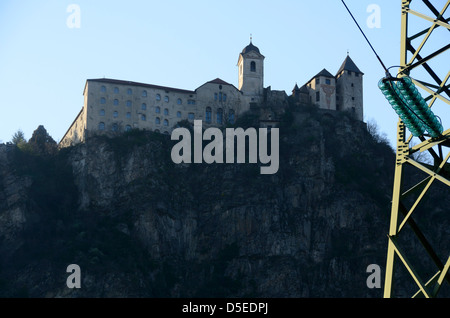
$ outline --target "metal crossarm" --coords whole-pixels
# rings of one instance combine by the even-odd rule
[[[397,125],[396,163],[394,179],[388,240],[386,271],[384,290],[384,298],[394,297],[395,272],[395,262],[399,259],[408,272],[409,276],[418,286],[420,290],[411,292],[411,297],[437,297],[445,280],[450,284],[450,255],[444,264],[412,216],[420,209],[421,203],[432,190],[431,185],[437,181],[450,188],[449,170],[450,146],[450,129],[445,130],[438,136],[424,135],[406,136],[408,132],[404,123],[400,118]],[[437,8],[428,0],[401,0],[401,22],[400,67],[396,78],[410,77],[415,85],[422,90],[423,98],[430,108],[438,101],[450,105],[450,91],[448,63],[449,58],[435,70],[429,63],[438,58],[450,53],[450,45],[448,41],[436,49],[427,51],[426,56],[422,57],[420,53],[428,49],[432,34],[438,30],[444,28],[450,31],[449,19],[447,11],[450,5],[450,0],[444,3],[438,2],[443,7]],[[428,281],[424,282],[420,277],[414,265],[418,263],[418,259],[407,257],[412,253],[401,244],[401,238],[404,234],[404,229],[409,226],[426,251],[432,263],[436,264],[437,272],[430,273]],[[413,171],[425,173],[426,177],[408,189],[403,189],[403,182],[406,177],[406,165],[413,167]],[[416,34],[408,34],[408,27],[412,21],[411,16],[430,25]],[[422,152],[427,152],[432,156],[433,164],[426,164],[417,160],[413,155]],[[412,8],[411,3],[416,4],[422,3],[427,12],[421,12],[419,8]],[[421,40],[416,49],[412,44],[413,40]],[[412,138],[419,138],[420,142],[414,146],[412,142]],[[423,78],[421,74],[425,74],[430,77],[432,81]],[[411,199],[408,207],[405,198]],[[445,74],[438,74],[444,68]]]

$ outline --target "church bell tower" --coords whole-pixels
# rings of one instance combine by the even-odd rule
[[[238,64],[239,80],[238,84],[238,88],[245,96],[254,97],[257,99],[263,94],[263,90],[264,66],[264,56],[260,52],[258,48],[252,44],[252,38],[250,38],[250,43],[243,50],[239,55]]]

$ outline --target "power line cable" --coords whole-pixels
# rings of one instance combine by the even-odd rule
[[[345,3],[344,0],[341,0],[343,4],[347,10],[357,26],[368,43],[370,47],[381,64],[387,75],[388,73],[389,75],[388,69],[387,69],[370,42],[363,31],[354,17],[350,10]]]

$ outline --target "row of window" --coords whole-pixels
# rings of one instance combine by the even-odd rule
[[[217,111],[216,116],[216,122],[220,124],[224,123],[223,122],[223,111],[220,107]],[[207,123],[211,123],[212,113],[211,107],[207,107],[206,109],[205,116],[205,120]],[[230,109],[229,115],[228,122],[233,123],[234,123],[234,111]],[[162,111],[158,105],[155,109],[155,113],[159,114]],[[105,116],[105,109],[100,109],[99,114],[101,116]],[[169,111],[166,107],[164,110],[164,115],[167,116],[169,115]],[[113,117],[116,118],[118,117],[118,111],[114,111],[113,113]],[[126,114],[126,118],[129,119],[131,118],[131,112],[127,112]],[[319,93],[318,91],[316,94],[316,101],[320,101]],[[181,112],[177,110],[176,116],[177,114],[177,118],[181,118]],[[144,102],[141,107],[142,110],[146,110],[146,105]],[[142,116],[146,117],[145,116],[144,113]],[[192,114],[194,113],[190,113],[188,114]],[[190,119],[192,118],[187,117]]]
[[[160,125],[161,123],[161,119],[158,117],[156,117],[155,120],[155,124]],[[166,119],[163,120],[163,125],[165,126],[169,126],[169,121]],[[146,119],[147,119],[145,114],[141,114],[141,119],[142,121],[146,121]]]
[[[105,111],[106,110],[102,109],[99,111],[99,115],[101,116],[105,116]],[[127,112],[126,114],[126,118],[129,119],[131,119],[131,112]],[[116,118],[118,117],[118,111],[114,111],[113,113],[113,117]]]
[[[220,93],[214,93],[214,99],[215,101],[220,100],[218,101],[223,101],[225,102],[227,98],[227,95],[222,93],[223,92],[218,92]]]
[[[129,107],[133,106],[132,105],[132,101],[131,100],[127,100],[126,102],[126,106]],[[146,103],[142,103],[141,106],[141,110],[145,110],[147,109],[147,105]],[[114,99],[113,103],[116,107],[119,103],[120,102],[116,99]],[[157,113],[160,113],[160,108],[158,105],[155,109],[156,114]],[[101,98],[101,104],[105,104],[106,102],[107,101],[103,98]],[[167,107],[164,111],[165,115],[168,115],[168,110]]]
[[[101,116],[105,116],[105,111],[106,110],[102,109],[99,111],[99,115]],[[188,115],[188,119],[194,119],[194,113],[189,113]],[[178,110],[176,114],[177,118],[181,118],[182,116],[181,112],[179,111]],[[118,116],[118,111],[114,111],[113,114],[113,118],[117,118]],[[126,114],[126,118],[129,119],[131,119],[131,112],[127,112]],[[141,114],[141,118],[142,120],[146,120],[146,116],[145,114]],[[164,115],[168,115],[168,111],[166,108],[164,111]],[[156,112],[159,113],[159,112],[160,111]]]
[[[219,108],[216,114],[216,122],[220,124],[224,123],[223,122],[223,110]],[[212,112],[210,107],[207,107],[205,114],[205,120],[207,123],[211,123],[212,116]],[[234,123],[234,111],[230,109],[228,120],[228,122],[233,123]],[[98,112],[100,116],[105,116],[105,111],[106,110],[102,109]],[[189,113],[188,115],[188,119],[194,119],[194,113]],[[126,115],[126,119],[131,119],[131,112],[127,112]],[[117,118],[118,116],[118,111],[114,111],[113,114],[113,118]],[[177,118],[181,118],[181,112],[179,111],[178,110],[176,114]],[[146,116],[145,114],[141,114],[141,118],[142,120],[146,120]],[[164,109],[164,115],[169,115],[168,109]],[[156,113],[160,113],[160,111],[159,106],[156,110]]]
[[[147,110],[147,106],[146,103],[142,103],[141,106],[141,110]],[[160,113],[161,111],[161,109],[158,105],[155,109],[155,113]],[[166,107],[164,110],[164,115],[169,115],[169,111]],[[131,101],[127,101],[127,107],[131,107],[132,104]],[[104,109],[101,109],[100,111],[100,115],[103,116],[104,114]],[[117,112],[116,110],[115,113]]]
[[[98,129],[102,131],[105,130],[105,124],[104,122],[100,122],[98,126]],[[111,126],[113,132],[114,131],[118,131],[119,129],[119,127],[117,123],[113,123],[112,128]],[[130,125],[126,125],[125,127],[125,131],[129,131],[131,130],[131,126]]]
[[[325,84],[330,85],[331,85],[331,80],[329,79],[325,79]],[[316,84],[320,84],[320,78],[316,78],[315,81]]]
[[[142,97],[147,97],[147,91],[145,90],[143,90],[141,94]],[[161,96],[160,94],[156,94],[155,98],[158,102],[159,101],[161,100]],[[133,92],[131,88],[128,88],[127,90],[127,94],[131,96]],[[188,104],[195,104],[195,100],[192,99],[188,99]],[[101,91],[102,93],[106,93],[106,88],[105,86],[101,86]],[[117,94],[119,93],[119,88],[117,87],[114,88],[114,93]],[[180,105],[182,104],[182,99],[180,98],[177,99],[177,104]],[[168,96],[164,96],[164,100],[165,102],[169,102],[169,98]],[[101,103],[103,104],[107,101],[106,100],[103,96],[101,99]],[[118,104],[118,100],[116,98],[114,101],[115,105],[119,105]],[[117,100],[117,104],[116,103]]]
[[[104,122],[100,122],[98,126],[98,129],[101,130],[105,130],[105,124]],[[113,131],[118,131],[118,125],[117,123],[113,123],[112,128]],[[166,119],[164,119],[163,122],[163,126],[169,127],[169,121]],[[155,120],[155,124],[160,125],[161,123],[161,119],[158,117],[156,117]],[[126,124],[125,129],[127,131],[131,130],[131,126]],[[146,119],[145,115],[141,115],[144,117],[140,118],[145,121]]]
[[[155,109],[155,113],[160,113],[161,111],[160,107],[158,105]],[[164,115],[169,115],[169,111],[166,107],[164,110]]]
[[[210,107],[207,107],[205,113],[205,122],[207,123],[211,123],[212,121],[212,111]],[[219,108],[216,113],[216,123],[221,124],[223,123],[223,110],[220,108]],[[234,124],[235,119],[235,115],[234,110],[230,110],[228,114],[228,121],[229,123]]]
[[[99,130],[105,130],[105,126],[106,127],[104,122],[100,122],[98,126],[99,128]],[[111,128],[112,128],[112,131],[118,131],[119,129],[119,127],[117,123],[114,123]],[[132,127],[130,125],[126,125],[125,127],[125,131],[131,131]],[[160,132],[159,129],[155,129],[155,132],[159,133]],[[169,132],[168,131],[164,131],[164,134],[169,134]]]
[[[99,111],[99,115],[101,116],[105,116],[105,111],[106,110],[102,109]],[[169,111],[166,107],[166,109],[164,109],[164,115],[168,116],[169,115]],[[113,117],[116,118],[118,117],[118,111],[114,111],[113,113]],[[127,112],[126,114],[126,118],[131,118],[131,112]],[[160,109],[158,106],[155,110],[155,113],[160,113]],[[181,112],[179,111],[177,111],[177,117],[180,118],[181,118]],[[142,110],[146,110],[146,105],[145,108],[143,103]]]
[[[105,97],[101,97],[100,99],[100,103],[103,104],[107,103],[106,102],[106,98]],[[115,106],[119,105],[119,100],[114,98],[113,103]],[[131,106],[132,105],[132,101],[131,100],[127,100],[126,102],[127,106]],[[182,104],[182,100],[180,99],[178,99],[177,102],[178,105],[180,105]],[[190,103],[188,100],[188,104],[193,104],[195,104],[195,101],[191,100],[193,101]],[[144,102],[143,105],[145,104]]]
[[[210,107],[207,107],[205,114],[205,123],[212,123],[212,111]],[[223,123],[223,109],[218,109],[216,116],[216,121],[219,125]],[[230,110],[228,116],[228,122],[234,125],[235,118],[235,114],[233,110]],[[195,116],[194,113],[188,113],[188,120],[194,120]],[[105,130],[105,124],[101,121],[99,124],[99,130]],[[154,123],[158,125],[161,124],[161,119],[157,116]],[[147,119],[145,114],[141,114],[140,119],[145,122]],[[163,123],[164,126],[169,126],[169,121],[164,118]],[[118,111],[113,111],[113,117],[116,118],[118,117]],[[130,119],[132,114],[128,111],[126,114],[126,118]],[[100,115],[102,116],[106,115],[104,109],[100,110]],[[177,111],[177,117],[181,119],[181,112]],[[115,124],[114,123],[113,130]]]
[[[107,90],[105,86],[101,86],[100,90],[102,93],[106,93]],[[118,94],[119,92],[119,88],[115,86],[113,90],[114,94]],[[143,90],[141,94],[142,97],[147,97],[147,91],[145,90]],[[127,90],[127,94],[130,95],[132,95],[133,92],[131,88],[128,88]]]

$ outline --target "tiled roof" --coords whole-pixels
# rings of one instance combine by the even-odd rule
[[[349,56],[346,57],[346,58],[339,69],[337,73],[338,74],[342,72],[344,70],[355,72],[360,74],[364,74],[359,69]]]
[[[328,77],[333,78],[335,78],[335,76],[334,76],[328,71],[324,68],[324,69],[310,79],[307,83],[311,82],[314,79],[320,76]]]
[[[210,81],[209,81],[199,86],[196,90],[196,92],[199,88],[204,86],[205,85],[210,83],[222,85],[226,85],[231,86],[239,92],[240,92],[234,85],[224,81],[222,79],[218,78],[215,79]]]
[[[310,93],[309,92],[307,88],[306,85],[304,85],[300,88],[300,92],[306,93]]]
[[[333,76],[329,71],[328,72],[325,68],[313,77],[314,78],[321,76],[334,78],[334,74]]]
[[[251,51],[255,51],[260,54],[260,52],[258,48],[259,47],[254,46],[251,41],[250,44],[245,47],[242,52],[242,54],[243,54],[247,53]]]
[[[294,92],[303,93],[309,93],[308,88],[307,89],[306,84],[299,88],[296,82],[294,89],[292,90],[293,94]]]
[[[231,85],[232,87],[232,84],[226,82],[219,78],[215,78],[217,79],[212,80],[206,83],[212,83],[226,85]]]

